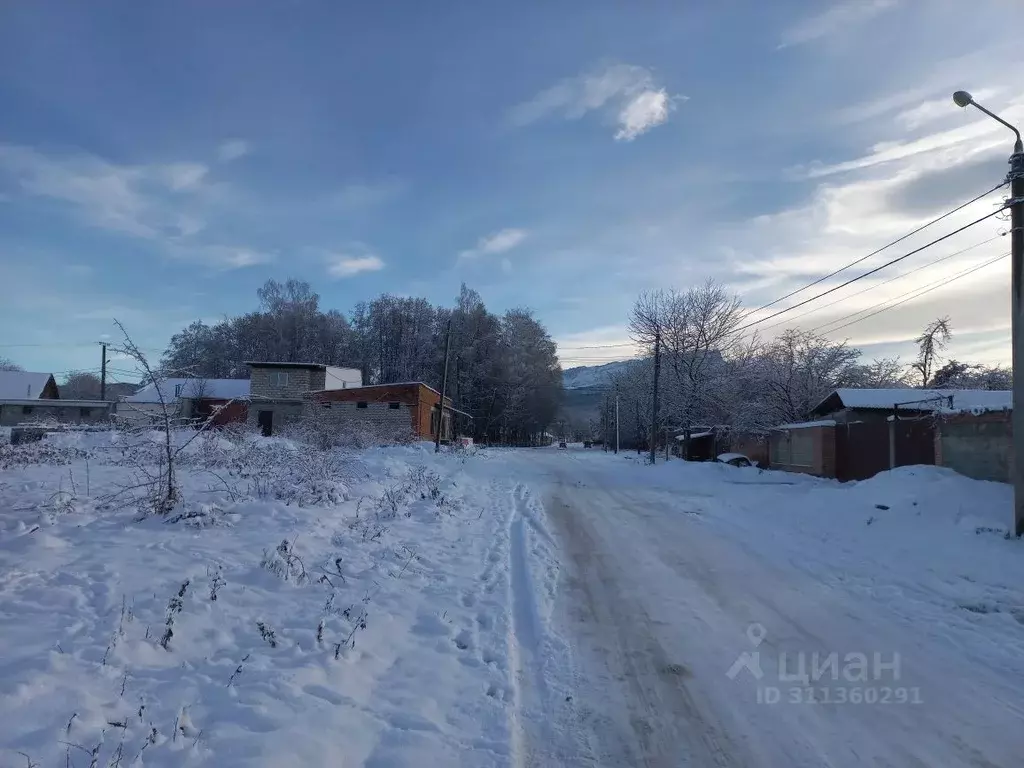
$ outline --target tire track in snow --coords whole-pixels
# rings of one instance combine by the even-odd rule
[[[513,695],[512,723],[513,765],[526,767],[543,764],[537,752],[539,745],[550,744],[548,711],[534,711],[539,707],[544,710],[549,699],[543,674],[541,655],[541,636],[542,630],[529,566],[524,514],[525,496],[524,486],[520,484],[513,491],[511,513],[509,517],[509,601],[511,612],[508,643],[510,678]]]
[[[555,572],[553,552],[543,543],[534,541],[533,536],[553,544],[553,540],[538,517],[544,510],[531,496],[525,486],[520,483],[513,491],[508,533],[509,603],[511,614],[508,624],[508,654],[513,707],[510,714],[512,739],[512,764],[525,768],[595,764],[588,748],[579,742],[577,729],[572,726],[573,716],[572,695],[565,695],[573,690],[567,646],[550,632],[549,616],[542,612],[538,597],[541,587],[553,598]]]

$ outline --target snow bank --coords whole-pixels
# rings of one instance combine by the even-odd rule
[[[138,518],[138,509],[102,502],[137,477],[135,465],[120,463],[122,434],[56,435],[39,445],[68,459],[62,464],[21,463],[0,473],[0,573],[0,611],[3,615],[0,764],[52,764],[169,766],[328,765],[507,764],[509,737],[503,639],[504,592],[484,593],[478,571],[496,540],[495,517],[481,515],[494,490],[465,480],[466,453],[434,454],[432,444],[319,454],[284,440],[231,442],[212,435],[194,442],[178,474],[191,516]],[[343,493],[318,495],[302,479],[303,465],[330,465],[329,478]]]

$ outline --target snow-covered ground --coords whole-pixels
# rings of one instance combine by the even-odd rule
[[[188,451],[181,477],[190,517],[173,524],[103,500],[138,475],[113,436],[67,436],[17,454],[7,447],[0,473],[0,765],[295,766],[678,766],[1015,766],[1024,747],[1024,549],[1002,536],[1011,515],[1009,487],[969,480],[936,468],[905,468],[856,485],[712,464],[645,466],[636,457],[576,449],[502,450],[434,455],[430,446],[380,448],[356,453],[313,452],[283,441],[201,440]]]

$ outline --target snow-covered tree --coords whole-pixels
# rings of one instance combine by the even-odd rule
[[[0,357],[0,371],[21,371],[24,369],[9,359],[4,357]]]
[[[633,337],[650,354],[656,339],[660,339],[662,362],[661,386],[664,391],[662,423],[686,429],[710,418],[721,409],[721,386],[726,374],[725,358],[740,340],[737,331],[743,317],[740,300],[710,279],[699,287],[685,291],[661,290],[642,294],[635,303],[630,318],[630,330]]]
[[[946,316],[933,321],[926,326],[921,335],[914,340],[919,350],[917,359],[911,364],[911,368],[921,377],[921,388],[929,386],[933,373],[942,352],[948,344],[952,335],[950,324],[950,318]]]

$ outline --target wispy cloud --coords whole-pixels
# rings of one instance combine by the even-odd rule
[[[90,227],[145,240],[159,247],[167,256],[220,269],[242,268],[272,261],[274,255],[244,246],[229,246],[196,239],[207,227],[205,211],[221,192],[208,181],[209,167],[195,162],[129,165],[119,165],[89,154],[47,155],[29,147],[0,144],[0,175],[7,176],[24,195],[51,200],[63,206],[78,220]]]
[[[334,278],[348,278],[362,273],[379,271],[385,267],[385,263],[378,256],[370,254],[365,255],[333,254],[327,260],[327,273]]]
[[[223,269],[233,269],[259,265],[273,262],[277,259],[273,254],[242,246],[210,245],[192,249],[193,259],[198,258],[213,267]]]
[[[355,182],[347,184],[336,194],[332,200],[337,207],[347,211],[362,209],[382,204],[398,197],[407,190],[407,183],[398,179],[386,179],[381,181],[371,182]]]
[[[529,100],[510,109],[509,120],[514,125],[520,127],[551,118],[577,120],[594,111],[607,111],[614,115],[619,128],[615,134],[616,139],[629,141],[667,120],[676,103],[686,97],[670,95],[664,87],[659,86],[650,70],[640,66],[624,64],[613,64],[598,70],[562,80]]]
[[[514,228],[507,228],[481,238],[474,247],[463,251],[458,255],[462,259],[470,259],[482,256],[507,252],[521,244],[528,234],[526,230]]]
[[[23,146],[0,145],[0,169],[12,177],[25,194],[55,200],[70,205],[79,217],[91,226],[150,239],[157,239],[179,233],[182,221],[181,198],[171,202],[172,193],[193,193],[200,187],[207,172],[206,166],[195,163],[184,163],[128,166],[116,165],[91,155],[52,157]],[[202,228],[197,215],[189,219],[188,228],[192,233]]]
[[[251,149],[250,145],[247,141],[240,139],[231,139],[223,142],[219,145],[217,153],[218,159],[222,162],[229,162],[240,158],[250,153]]]
[[[820,13],[803,19],[784,31],[781,37],[779,49],[808,43],[832,36],[855,25],[863,23],[895,6],[897,0],[845,0]]]

